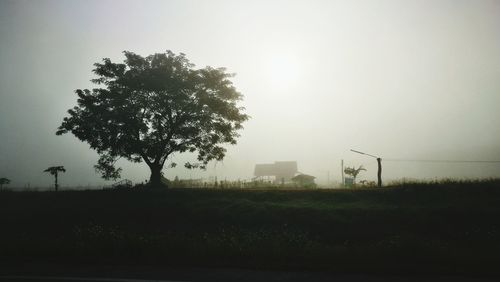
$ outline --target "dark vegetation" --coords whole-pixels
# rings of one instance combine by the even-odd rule
[[[55,185],[54,183],[55,191],[57,192],[59,187],[58,180],[58,176],[59,172],[65,173],[66,171],[67,170],[63,167],[65,166],[53,166],[48,168],[43,172],[47,172],[49,173],[55,177]]]
[[[178,55],[170,51],[159,53],[144,57],[126,50],[124,63],[114,63],[107,58],[101,63],[94,64],[97,78],[90,80],[102,88],[76,90],[79,104],[68,111],[69,117],[65,117],[56,134],[71,133],[80,140],[89,144],[100,156],[99,163],[93,167],[106,179],[120,179],[121,168],[116,168],[115,163],[120,157],[133,162],[145,162],[151,170],[150,185],[161,186],[161,173],[168,159],[175,153],[194,152],[198,153],[195,163],[185,163],[186,168],[205,168],[208,162],[214,160],[220,161],[224,158],[226,150],[222,145],[235,144],[243,124],[249,117],[243,113],[244,109],[237,104],[243,97],[236,89],[230,80],[232,74],[227,73],[225,69],[208,67],[197,69],[182,53]],[[174,167],[176,163],[171,163],[167,166]]]
[[[498,275],[500,271],[497,266],[500,252],[500,180],[405,184],[393,187],[351,190],[302,190],[280,191],[263,190],[149,189],[127,189],[96,191],[26,192],[1,192],[0,197],[0,264],[17,264],[29,262],[43,262],[93,264],[129,264],[137,265],[237,267],[262,269],[313,270],[365,273],[438,273]]]
[[[0,177],[0,192],[3,188],[3,185],[7,185],[10,184],[10,179],[2,177],[1,179]]]

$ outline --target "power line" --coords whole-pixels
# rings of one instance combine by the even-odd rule
[[[384,159],[384,161],[404,162],[424,162],[443,163],[500,163],[500,160],[445,160],[425,159]]]
[[[377,163],[376,159],[375,161],[367,162],[368,163],[363,163],[362,166],[369,166],[373,164]]]

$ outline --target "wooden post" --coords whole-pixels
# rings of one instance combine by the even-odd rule
[[[343,158],[341,161],[341,167],[342,183],[342,188],[343,188],[345,184],[344,171],[343,162]]]
[[[382,174],[381,158],[377,158],[378,166],[378,174],[377,172],[378,180],[378,187],[381,187],[382,185],[381,172]]]

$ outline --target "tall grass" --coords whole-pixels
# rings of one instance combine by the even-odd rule
[[[491,179],[482,181],[444,181],[437,183],[405,183],[384,188],[329,190],[254,190],[208,189],[124,190],[0,193],[0,263],[17,263],[29,260],[62,262],[70,260],[81,263],[118,263],[244,267],[274,269],[313,269],[360,272],[396,271],[459,273],[499,273],[495,263],[500,252],[500,180]]]

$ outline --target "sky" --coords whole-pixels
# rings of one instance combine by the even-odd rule
[[[237,145],[228,146],[225,161],[210,164],[206,171],[188,170],[181,166],[163,171],[168,178],[185,178],[252,179],[255,164],[279,161],[297,161],[300,172],[316,176],[319,183],[340,181],[340,160],[349,166],[364,165],[367,169],[358,179],[376,180],[376,159],[350,152],[354,149],[382,157],[383,180],[500,177],[500,163],[439,163],[396,161],[401,160],[500,160],[500,1],[390,0],[364,1],[21,1],[0,0],[0,177],[11,178],[13,187],[42,187],[52,184],[53,178],[42,171],[51,165],[64,165],[68,171],[58,179],[63,186],[89,186],[106,184],[93,169],[99,155],[71,134],[56,137],[55,132],[70,108],[76,105],[75,89],[92,88],[93,64],[107,57],[119,63],[124,59],[122,51],[127,50],[144,56],[169,50],[185,53],[188,59],[198,67],[224,67],[235,76],[232,81],[245,98],[240,104],[252,118],[245,124]],[[133,164],[120,161],[124,177],[138,183],[150,177],[146,163]],[[193,154],[174,155],[173,161],[194,160]]]

